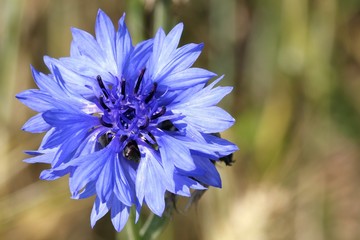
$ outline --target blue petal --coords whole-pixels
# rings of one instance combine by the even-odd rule
[[[145,198],[145,201],[152,212],[159,216],[161,216],[165,208],[164,194],[166,190],[165,186],[163,182],[166,177],[163,169],[159,162],[159,158],[158,154],[153,150],[143,146],[139,145],[139,149],[142,155],[142,159],[141,160],[137,171],[136,184],[136,194],[141,204]]]
[[[157,82],[161,82],[163,78],[167,77],[167,76],[178,72],[183,71],[191,67],[200,54],[203,47],[203,44],[188,44],[178,49],[177,50],[172,57],[171,61],[163,63],[163,67],[162,68],[157,70],[157,71],[153,76],[154,81]],[[159,64],[161,63],[156,63]]]
[[[131,59],[131,61],[129,63],[130,66],[133,65],[135,66],[133,68],[141,69],[145,68],[145,66],[149,59],[150,55],[152,52],[153,43],[153,39],[148,39],[150,40],[143,41],[137,44],[132,52],[130,57]],[[126,71],[128,69],[125,69],[125,73]]]
[[[100,124],[99,120],[100,119],[96,117],[91,115],[79,113],[79,114],[65,112],[65,111],[54,110],[50,110],[45,112],[44,112],[42,116],[46,122],[52,126],[57,127],[63,127],[67,125],[73,125],[77,124],[90,130],[92,126],[98,125]]]
[[[72,72],[61,66],[60,62],[50,58],[44,57],[44,61],[48,64],[48,66],[53,74],[51,76],[47,76],[41,73],[39,74],[34,69],[33,73],[34,77],[38,80],[35,82],[39,85],[40,89],[49,94],[53,99],[52,104],[57,108],[64,108],[77,110],[81,110],[86,113],[95,113],[98,109],[95,104],[91,102],[84,98],[84,95],[89,95],[88,91],[86,91],[86,80],[82,79],[82,77],[77,75],[75,76]],[[82,90],[79,90],[79,83]]]
[[[185,171],[193,171],[196,167],[192,158],[189,148],[185,146],[182,142],[171,136],[166,134],[163,134],[156,139],[159,144],[159,148],[162,158],[162,162],[164,167],[169,166],[171,171],[175,170],[171,164],[172,162],[176,167],[181,169]]]
[[[197,182],[193,180],[186,176],[178,175],[180,174],[175,174],[174,177],[176,184],[176,188],[174,193],[180,195],[188,197],[191,195],[190,188],[198,190],[202,190],[206,189],[206,188]]]
[[[67,168],[65,169],[58,170],[54,169],[47,169],[42,171],[39,178],[42,180],[52,181],[64,176],[65,175],[69,174],[72,170],[72,168]]]
[[[95,63],[96,63],[101,67],[108,68],[106,58],[104,55],[104,53],[92,35],[82,30],[76,28],[72,28],[72,32],[73,40],[78,47],[79,51],[80,51],[81,55],[85,56],[89,59],[90,59]]]
[[[48,148],[44,146],[52,136],[56,130],[55,128],[51,128],[50,130],[46,132],[43,138],[39,147],[39,150],[48,150]],[[55,147],[51,148],[51,149],[55,149],[53,148]],[[56,145],[55,148],[57,147]]]
[[[168,110],[170,110],[176,106],[183,103],[189,105],[188,100],[192,96],[196,94],[203,89],[203,88],[205,84],[199,84],[185,89],[169,91],[166,91],[162,98],[159,98],[159,105],[166,105]]]
[[[135,203],[136,209],[135,207],[136,212],[135,219],[135,223],[137,223],[139,219],[142,205],[138,202],[140,201],[137,201],[136,205]]]
[[[73,126],[71,126],[67,128],[58,129],[52,128],[55,129],[50,132],[47,132],[46,137],[45,139],[44,137],[41,145],[41,148],[46,149],[51,148],[55,148],[61,146],[61,144],[71,138],[74,134],[74,132],[83,131],[83,129],[77,125]]]
[[[112,202],[112,199],[110,199],[106,202],[101,202],[99,198],[97,196],[94,202],[90,218],[91,226],[93,228],[98,220],[104,216],[109,210]]]
[[[103,11],[99,9],[96,21],[95,30],[96,35],[96,39],[99,45],[102,49],[106,56],[106,58],[109,64],[115,64],[115,32],[114,27],[110,19]]]
[[[52,102],[53,102],[53,98],[48,94],[40,91],[41,90],[29,89],[31,90],[26,90],[16,95],[16,98],[24,104],[33,110],[37,111],[38,112],[43,112],[48,110],[52,108],[53,107]]]
[[[73,195],[72,199],[82,199],[90,197],[96,194],[96,182],[94,181],[89,183],[88,183],[85,188],[80,192],[82,193],[78,193],[80,194],[74,197]]]
[[[41,133],[50,130],[51,126],[47,123],[44,120],[41,113],[38,114],[32,117],[23,125],[22,130],[34,133]]]
[[[81,54],[77,45],[75,41],[73,41],[71,42],[70,51],[70,56],[73,57],[77,57],[81,56]]]
[[[181,108],[186,108],[190,106],[193,107],[208,107],[213,106],[220,102],[221,99],[232,91],[232,87],[219,87],[213,88],[215,84],[219,82],[223,77],[222,75],[221,77],[214,81],[206,87],[200,90],[192,92],[188,91],[185,91],[179,95],[177,99],[178,101],[171,104],[171,108],[170,106],[169,109],[174,108],[180,109]],[[191,93],[187,95],[187,92]]]
[[[114,158],[106,161],[105,161],[101,171],[97,179],[96,184],[96,189],[97,195],[100,200],[100,201],[105,202],[107,198],[108,200],[113,191],[114,181],[114,171],[112,163],[113,162],[117,160]]]
[[[126,65],[123,66],[123,77],[126,79],[137,79],[142,70],[146,69],[145,74],[142,82],[143,88],[146,88],[146,86],[150,86],[153,84],[152,80],[147,77],[148,69],[145,68],[152,51],[153,41],[151,38],[150,40],[144,41],[136,45],[132,52]],[[128,80],[126,88],[127,87],[126,91],[128,92],[132,92],[136,83],[136,81],[129,81]]]
[[[24,159],[23,161],[27,163],[45,163],[50,164],[52,161],[55,155],[56,151],[38,151],[34,152],[25,152],[32,155],[35,153],[36,155],[35,157]]]
[[[156,139],[159,145],[159,149],[161,157],[162,165],[163,165],[166,176],[166,178],[170,180],[167,189],[171,190],[175,188],[175,182],[173,181],[173,177],[175,168],[174,159],[178,158],[177,154],[175,149],[172,149],[172,143],[168,144],[167,143],[169,140],[166,139],[166,134],[161,134],[159,137],[156,133],[155,135]]]
[[[119,201],[114,198],[111,209],[111,220],[116,231],[120,232],[126,224],[128,220],[130,213],[130,207],[126,206]]]
[[[147,66],[150,67],[149,73],[151,78],[156,82],[161,82],[163,78],[167,77],[168,75],[183,71],[192,66],[192,65],[200,54],[204,44],[188,44],[176,50],[171,56],[166,59],[159,61],[159,59],[163,53],[160,51],[164,51],[164,47],[159,45],[162,45],[163,43],[155,37],[154,43],[153,54],[149,61]],[[155,67],[150,66],[155,64]],[[159,50],[156,48],[160,48]],[[164,41],[164,39],[161,40]]]
[[[57,83],[53,78],[49,76],[39,72],[31,66],[32,75],[34,79],[35,82],[39,88],[50,95],[55,96],[59,95],[59,91],[60,89]]]
[[[67,162],[72,159],[74,155],[76,150],[82,142],[88,132],[83,130],[80,130],[76,132],[72,136],[68,138],[68,141],[62,143],[59,148],[56,154],[52,163],[52,167],[55,168],[59,166],[61,164]]]
[[[68,58],[61,58],[60,60],[62,65],[66,66],[71,71],[76,73],[80,77],[74,78],[74,80],[79,79],[84,79],[88,79],[88,81],[82,88],[86,88],[85,86],[92,86],[93,88],[97,87],[96,78],[99,74],[105,83],[114,83],[114,77],[117,73],[117,69],[110,69],[107,67],[102,66],[98,63],[95,62],[90,59],[82,57],[80,58],[66,57]],[[79,84],[83,84],[83,83],[79,80]],[[85,89],[80,91],[81,94]]]
[[[61,165],[60,164],[68,162],[72,159],[76,158],[80,156],[90,154],[95,151],[98,136],[101,132],[100,130],[96,130],[90,133],[86,128],[78,128],[77,130],[69,131],[73,133],[67,140],[62,143],[58,149],[58,151],[53,160],[52,165],[53,169]]]
[[[67,162],[73,158],[83,154],[83,150],[89,142],[88,142],[92,137],[88,138],[89,135],[93,135],[97,136],[98,132],[90,133],[87,127],[83,127],[81,124],[77,124],[57,131],[54,131],[52,135],[49,135],[46,141],[43,146],[46,148],[58,147],[57,154],[56,154],[52,163],[52,167],[56,167],[65,162]],[[89,145],[90,149],[94,143],[90,143]]]
[[[168,62],[171,60],[171,56],[176,49],[177,49],[183,29],[183,24],[179,23],[170,31],[164,39],[164,41],[162,45],[161,54],[159,58],[158,60],[157,58],[158,63],[158,67],[162,68],[163,66],[160,64]]]
[[[100,127],[99,129],[95,130],[92,131],[81,143],[78,147],[75,155],[76,157],[84,155],[90,154],[96,151],[96,147],[98,143],[98,141],[99,135],[103,133],[103,132]]]
[[[229,141],[225,139],[209,134],[202,133],[201,135],[210,148],[213,148],[217,153],[219,157],[223,157],[228,155],[240,149],[236,146],[236,145]]]
[[[96,130],[90,133],[86,128],[78,127],[80,128],[75,128],[72,125],[71,129],[67,128],[67,132],[71,134],[70,135],[67,140],[60,144],[60,146],[52,164],[52,167],[58,167],[60,164],[68,162],[70,160],[85,154],[90,154],[94,152],[97,141],[98,136],[101,132],[100,130]]]
[[[215,106],[206,107],[202,108],[198,107],[192,107],[190,106],[186,108],[176,109],[172,109],[173,113],[182,114],[186,117],[183,120],[197,129],[198,131],[206,133],[211,133],[222,132],[230,127],[234,124],[235,120],[232,116],[225,111],[219,107]]]
[[[209,185],[215,187],[221,188],[221,178],[214,164],[207,158],[202,157],[194,156],[194,160],[197,166],[202,169],[205,170],[205,173],[200,175],[194,175],[194,178],[198,180],[203,184]]]
[[[127,69],[125,64],[129,64],[128,59],[130,55],[133,50],[132,42],[130,34],[125,23],[125,14],[124,14],[119,21],[118,25],[118,30],[116,34],[116,59],[118,71],[119,73],[123,73]]]
[[[210,92],[206,91],[202,92],[202,94],[198,96],[194,97],[194,99],[190,100],[193,107],[206,107],[215,105],[220,102],[220,101],[223,97],[231,92],[233,88],[231,87],[217,87]]]
[[[183,142],[188,148],[197,153],[212,159],[215,160],[221,157],[226,156],[238,150],[236,145],[224,139],[214,136],[210,134],[203,134],[198,131],[192,126],[188,125],[185,132],[186,136],[181,135],[177,134],[172,134],[172,136],[179,140],[183,141]]]
[[[105,165],[106,161],[113,161],[115,157],[115,154],[112,148],[112,144],[110,144],[105,148],[92,154],[88,155],[81,156],[67,163],[64,167],[68,166],[72,166],[76,167],[73,173],[70,177],[70,189],[74,197],[79,194],[80,190],[84,188],[88,183],[98,179],[99,175],[102,170],[104,165]]]
[[[158,70],[158,64],[157,64],[162,52],[163,43],[165,38],[165,32],[162,30],[164,29],[159,28],[155,36],[153,44],[153,51],[151,56],[148,62],[146,68],[147,70],[146,74],[148,77],[146,78],[155,79],[153,78],[157,75],[160,70],[159,68]]]
[[[115,173],[114,182],[114,192],[118,199],[123,203],[128,206],[132,206],[132,202],[133,194],[131,190],[134,189],[134,179],[131,178],[130,172],[135,170],[133,170],[122,156],[118,154],[115,159],[113,168]]]
[[[73,63],[69,64],[65,63],[67,58],[61,58],[60,60],[48,57],[49,56],[44,56],[44,61],[48,68],[52,70],[54,65],[61,74],[65,84],[67,88],[72,90],[72,95],[78,94],[86,97],[93,96],[93,90],[84,86],[91,85],[91,79],[80,74],[88,70],[84,66],[84,71],[79,72],[73,71],[78,69],[76,69]],[[82,59],[81,63],[86,63],[90,61],[85,58],[79,58]],[[74,59],[78,61],[76,57],[72,57],[68,59]],[[96,75],[93,74],[89,76],[95,77]],[[94,64],[93,63],[91,61],[91,64],[89,67]]]
[[[199,68],[190,68],[183,71],[177,72],[166,77],[158,81],[160,90],[169,90],[186,89],[194,86],[200,84],[205,83],[215,76],[217,75],[207,70]]]
[[[189,44],[177,49],[183,26],[182,24],[178,24],[166,37],[162,30],[158,31],[155,37],[154,43],[153,54],[148,64],[150,76],[155,82],[161,82],[161,79],[168,75],[182,71],[188,68],[193,64],[200,54],[204,44]]]
[[[204,46],[203,42],[199,44],[190,43],[183,46],[177,49],[174,55],[172,62],[167,67],[168,69],[172,69],[172,72],[177,72],[182,71],[192,66],[199,56]]]
[[[31,89],[22,92],[15,96],[21,101],[21,102],[30,108],[38,112],[44,112],[51,109],[55,108],[60,109],[66,109],[66,111],[79,111],[79,109],[82,109],[80,105],[70,101],[62,101],[51,96],[47,93],[39,90]],[[74,103],[74,104],[71,105],[71,103]]]

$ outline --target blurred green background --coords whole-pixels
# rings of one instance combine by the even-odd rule
[[[16,101],[14,95],[22,90],[35,87],[30,72],[30,64],[42,72],[48,72],[42,61],[43,54],[55,57],[68,56],[71,39],[70,27],[74,26],[93,33],[97,9],[102,8],[116,24],[123,12],[127,13],[126,21],[135,42],[151,37],[160,25],[167,31],[180,21],[185,23],[182,43],[205,42],[204,52],[195,65],[226,75],[222,85],[233,85],[235,90],[220,104],[236,118],[236,124],[222,135],[242,148],[235,155],[236,162],[233,167],[218,165],[223,181],[223,189],[210,189],[195,207],[184,213],[176,213],[160,239],[253,240],[341,240],[360,239],[360,147],[360,1],[352,0],[138,0],[131,1],[108,0],[0,0],[0,239],[19,239],[42,240],[78,239],[97,240],[114,238],[114,231],[106,215],[92,231],[89,220],[93,199],[77,201],[70,199],[67,178],[50,182],[38,181],[39,172],[47,165],[30,165],[22,162],[24,149],[37,149],[42,136],[21,132],[21,125],[35,113]]]

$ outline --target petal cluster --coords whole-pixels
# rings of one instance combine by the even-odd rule
[[[73,40],[71,44],[70,56],[58,59],[44,57],[44,61],[51,74],[44,74],[32,69],[33,78],[39,89],[30,89],[18,94],[17,98],[26,105],[39,113],[24,123],[23,130],[35,133],[46,133],[38,150],[27,152],[32,156],[24,161],[31,163],[47,163],[51,166],[40,174],[40,179],[53,180],[69,174],[69,186],[73,198],[80,199],[96,195],[91,215],[91,226],[95,225],[96,221],[110,211],[113,224],[116,230],[120,231],[127,222],[131,206],[135,206],[138,215],[143,205],[147,205],[153,213],[159,216],[163,214],[165,207],[164,197],[167,192],[178,195],[190,197],[192,189],[204,189],[208,186],[221,187],[221,180],[213,162],[236,151],[237,147],[230,142],[218,137],[214,133],[224,131],[234,123],[234,119],[216,104],[231,91],[232,87],[215,87],[222,77],[207,85],[216,74],[204,69],[192,67],[202,50],[204,44],[188,44],[178,47],[184,24],[178,24],[167,35],[162,29],[158,30],[154,38],[141,42],[134,46],[125,23],[125,15],[120,19],[116,30],[108,16],[99,9],[95,27],[95,36],[76,28],[72,29]]]

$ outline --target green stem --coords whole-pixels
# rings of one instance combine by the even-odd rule
[[[168,222],[169,218],[165,216],[161,217],[156,216],[155,214],[151,214],[148,218],[144,225],[141,229],[140,232],[141,239],[152,240],[157,239],[158,237],[162,232],[165,228]]]
[[[159,217],[151,213],[148,217],[145,223],[140,230],[139,225],[140,224],[135,224],[135,209],[132,209],[127,223],[124,229],[116,235],[116,240],[153,240],[157,239],[160,234],[162,233],[166,226],[168,222],[169,218],[168,216]]]

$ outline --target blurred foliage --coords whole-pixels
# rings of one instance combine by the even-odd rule
[[[39,70],[47,72],[42,60],[43,55],[59,57],[68,55],[71,40],[70,27],[74,26],[92,32],[98,7],[102,8],[116,22],[123,12],[127,12],[127,22],[135,42],[152,36],[160,25],[167,31],[181,20],[185,25],[182,43],[205,42],[205,49],[196,65],[226,75],[222,84],[235,86],[233,92],[221,103],[238,121],[223,136],[237,143],[241,150],[235,154],[236,162],[233,167],[218,165],[223,181],[223,189],[210,189],[198,204],[185,213],[176,213],[161,239],[211,239],[282,240],[360,239],[360,166],[359,162],[360,152],[360,43],[360,2],[355,0],[196,0],[136,0],[132,1],[104,0],[31,0],[0,0],[0,7],[0,167],[0,239],[90,239],[99,240],[113,238],[115,234],[107,215],[92,231],[89,218],[93,199],[77,201],[70,199],[66,179],[49,182],[38,181],[38,175],[45,165],[29,165],[22,162],[24,149],[36,149],[42,137],[20,131],[22,125],[33,113],[14,99],[14,94],[34,86],[29,69],[30,63]]]

